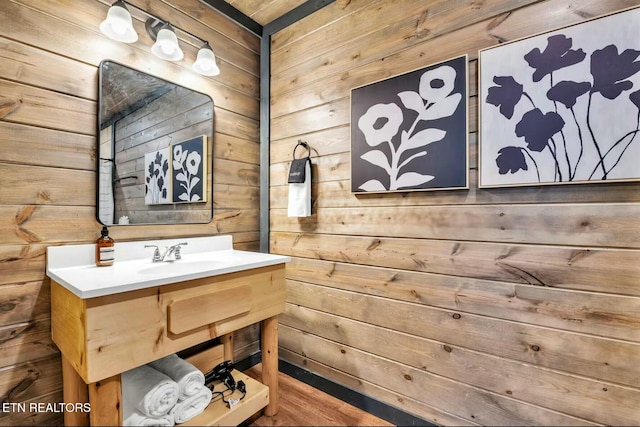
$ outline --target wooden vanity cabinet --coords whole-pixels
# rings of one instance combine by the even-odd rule
[[[268,388],[268,402],[265,409],[265,415],[274,415],[278,408],[277,369],[277,316],[285,309],[285,268],[284,263],[237,272],[92,298],[82,299],[52,280],[51,288],[53,340],[62,353],[65,402],[74,403],[88,401],[91,405],[88,421],[83,413],[65,413],[65,425],[106,425],[122,425],[120,373],[250,325],[261,321],[263,382]],[[209,423],[206,419],[197,419],[201,426]],[[232,349],[227,348],[224,353],[232,355]]]

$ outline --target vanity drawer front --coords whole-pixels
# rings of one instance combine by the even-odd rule
[[[173,334],[179,334],[207,325],[247,313],[251,310],[252,302],[252,288],[248,285],[237,285],[227,289],[212,289],[208,287],[199,290],[198,295],[187,297],[179,297],[167,305],[167,330]]]
[[[182,282],[86,300],[86,314],[84,318],[86,353],[78,362],[84,367],[78,371],[87,383],[95,382],[233,331],[284,312],[286,293],[284,263],[240,272]]]

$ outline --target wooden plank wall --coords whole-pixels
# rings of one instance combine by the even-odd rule
[[[123,215],[127,215],[132,223],[163,222],[162,218],[171,218],[179,222],[206,222],[211,218],[212,209],[210,197],[206,203],[186,203],[162,205],[149,205],[145,203],[145,154],[200,135],[207,135],[207,165],[211,164],[211,142],[212,128],[211,111],[214,107],[208,98],[183,88],[178,87],[115,123],[115,179],[134,176],[136,179],[123,179],[114,184],[115,216],[116,221]],[[211,168],[207,167],[207,188],[210,189],[212,181]]]
[[[280,324],[280,357],[434,423],[448,425],[636,425],[640,419],[640,183],[628,183],[497,189],[477,189],[477,50],[640,4],[636,1],[502,0],[470,1],[432,0],[356,0],[335,3],[272,36],[270,244],[272,252],[294,257],[287,267],[288,303]],[[353,196],[349,191],[350,89],[464,54],[469,54],[471,183],[469,190]],[[314,214],[305,219],[287,218],[287,174],[293,147],[299,138],[313,146]]]
[[[95,179],[97,88],[98,65],[102,59],[111,59],[210,95],[215,103],[214,166],[214,219],[208,224],[190,225],[113,227],[111,233],[116,241],[232,233],[237,248],[257,250],[259,236],[258,201],[259,150],[259,39],[200,2],[188,0],[129,1],[210,42],[216,54],[221,74],[213,78],[196,75],[190,68],[199,47],[182,43],[186,60],[175,63],[159,60],[150,53],[151,41],[139,19],[134,23],[141,40],[131,45],[115,42],[102,35],[98,28],[112,2],[108,0],[3,0],[0,5],[0,188],[4,189],[0,195],[0,394],[3,402],[61,402],[61,370],[59,353],[51,341],[49,283],[45,275],[45,248],[50,245],[91,243],[99,236],[100,227],[95,218]],[[62,418],[60,413],[30,413],[2,412],[0,418],[1,425],[61,425]],[[242,352],[252,343],[256,351],[257,330],[250,331],[254,339],[242,338]]]

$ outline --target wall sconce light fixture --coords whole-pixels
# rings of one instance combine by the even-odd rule
[[[147,32],[155,42],[150,51],[159,58],[171,61],[179,61],[185,56],[179,45],[175,30],[176,29],[203,43],[192,66],[193,70],[202,75],[215,76],[220,73],[213,51],[208,42],[161,19],[123,0],[118,0],[109,8],[106,19],[100,25],[101,32],[113,40],[128,43],[132,43],[138,41],[138,35],[133,27],[132,18],[127,6],[132,7],[148,16],[145,25]]]
[[[118,0],[112,5],[108,11],[107,18],[100,25],[101,32],[112,39],[122,42],[128,43],[132,43],[138,40],[138,36],[133,27],[132,18],[125,4],[122,0]]]
[[[207,41],[198,52],[196,60],[192,66],[193,70],[203,75],[212,76],[218,75],[220,71],[216,63],[215,55]]]
[[[152,53],[159,58],[172,61],[176,61],[180,60],[184,57],[184,53],[180,48],[177,37],[170,23],[164,23],[157,34],[155,42],[151,49]]]

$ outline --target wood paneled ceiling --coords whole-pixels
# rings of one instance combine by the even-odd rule
[[[228,3],[261,25],[265,25],[292,10],[306,1],[304,0],[224,0]]]

